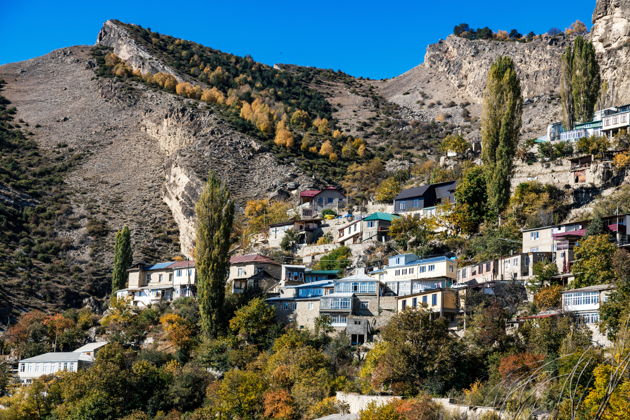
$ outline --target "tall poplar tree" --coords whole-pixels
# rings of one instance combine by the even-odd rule
[[[207,337],[216,337],[226,324],[224,306],[225,290],[229,261],[229,252],[234,214],[234,204],[227,189],[214,174],[210,173],[205,187],[196,205],[197,225],[195,251],[195,262],[197,277],[198,300],[202,330]]]
[[[566,129],[572,129],[576,122],[584,122],[592,120],[595,107],[600,91],[601,81],[598,64],[593,44],[579,35],[572,44],[567,47],[562,57],[561,68],[561,100],[563,108],[564,125]]]
[[[513,170],[513,160],[517,147],[521,121],[523,100],[521,94],[520,83],[513,60],[509,57],[504,56],[498,58],[492,65],[488,73],[483,104],[481,125],[482,145],[482,158],[484,165],[487,189],[488,209],[491,216],[498,216],[508,203],[510,195],[510,182]]]
[[[114,293],[118,290],[125,288],[128,276],[127,271],[131,266],[133,257],[131,243],[130,232],[129,227],[125,226],[116,233],[115,241],[114,258],[112,274],[112,293]]]

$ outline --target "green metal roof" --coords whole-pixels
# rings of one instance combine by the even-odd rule
[[[310,270],[312,271],[308,271],[304,274],[313,274],[318,275],[316,274],[329,275],[338,275],[340,272],[340,270]]]
[[[400,216],[393,214],[382,212],[376,212],[372,214],[363,219],[363,220],[368,221],[377,220],[392,221]]]

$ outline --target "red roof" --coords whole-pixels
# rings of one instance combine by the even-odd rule
[[[300,193],[300,197],[314,197],[322,192],[320,191],[322,190],[305,190],[301,192]]]
[[[587,230],[583,229],[578,229],[580,230],[576,230],[564,232],[560,233],[552,234],[552,237],[555,239],[569,237],[581,237],[585,236]]]
[[[195,262],[191,260],[186,260],[182,261],[178,261],[169,266],[169,268],[174,269],[190,268],[194,268],[195,266]]]
[[[267,257],[259,254],[249,254],[245,255],[237,255],[230,257],[230,264],[249,263],[263,263],[270,264],[279,265],[278,263]]]

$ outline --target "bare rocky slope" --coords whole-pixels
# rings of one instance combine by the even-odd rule
[[[0,67],[0,77],[7,83],[2,93],[18,108],[16,117],[28,123],[36,142],[44,152],[79,151],[85,156],[63,178],[72,197],[72,213],[77,221],[59,234],[73,243],[68,253],[70,263],[85,267],[98,264],[100,275],[86,275],[76,287],[82,297],[107,291],[107,268],[111,263],[112,232],[127,224],[133,231],[135,259],[149,261],[192,252],[194,203],[209,170],[217,172],[225,181],[241,205],[245,200],[281,194],[323,182],[318,176],[308,175],[295,162],[270,152],[260,140],[236,130],[209,106],[132,81],[96,77],[96,64],[88,45],[61,49],[41,57]],[[353,78],[343,73],[279,64],[276,71],[296,72],[326,98],[340,127],[346,132],[365,138],[374,150],[399,163],[420,156],[434,156],[435,142],[445,134],[457,130],[474,140],[478,134],[481,97],[488,67],[500,55],[512,55],[518,67],[525,101],[522,138],[541,135],[547,123],[559,118],[560,107],[558,101],[559,57],[570,40],[562,36],[546,37],[528,43],[467,40],[451,36],[427,48],[424,63],[393,79],[378,81]],[[608,83],[607,100],[613,103],[630,102],[630,76],[626,64],[630,10],[629,1],[598,0],[591,34],[599,55],[604,78]],[[144,72],[167,72],[184,81],[190,80],[144,44],[128,34],[124,26],[108,20],[99,34],[96,44],[110,48],[127,64]],[[0,196],[17,197],[14,202],[28,203],[31,198],[0,184]],[[31,307],[74,304],[36,296]],[[96,281],[100,287],[83,287]],[[0,302],[10,308],[16,302]]]

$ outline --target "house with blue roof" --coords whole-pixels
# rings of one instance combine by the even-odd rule
[[[134,306],[144,307],[162,302],[168,302],[181,297],[190,297],[195,295],[196,287],[196,274],[194,261],[169,261],[149,265],[141,263],[128,270],[128,279],[127,288],[116,291],[117,298],[128,300]]]

